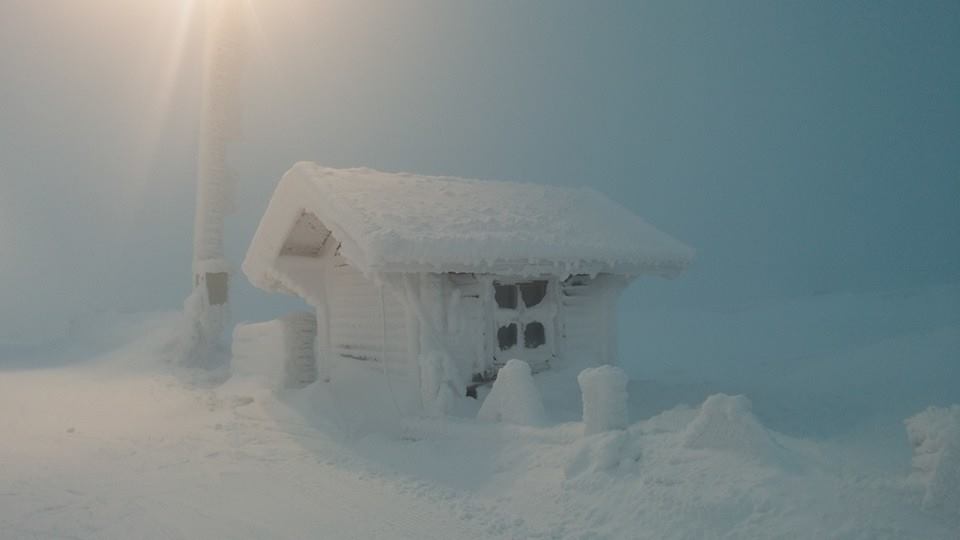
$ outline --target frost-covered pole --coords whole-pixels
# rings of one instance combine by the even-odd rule
[[[232,205],[232,182],[227,170],[226,153],[228,141],[238,136],[240,128],[240,113],[238,89],[246,55],[246,48],[244,31],[245,19],[242,0],[210,0],[208,6],[208,31],[204,61],[202,117],[200,129],[194,247],[194,283],[197,287],[209,274],[226,273],[224,246],[224,220]],[[213,295],[214,283],[207,283],[213,297],[210,304],[225,304],[227,300],[227,288],[224,280],[220,294]]]
[[[239,135],[241,118],[239,91],[240,82],[247,55],[246,14],[246,0],[207,0],[207,29],[203,62],[203,90],[199,142],[193,260],[193,279],[194,293],[188,301],[187,314],[195,318],[195,337],[200,349],[195,353],[204,354],[209,345],[218,343],[225,324],[229,294],[229,265],[226,261],[224,247],[224,232],[225,216],[232,208],[233,182],[227,169],[226,156],[228,142]]]

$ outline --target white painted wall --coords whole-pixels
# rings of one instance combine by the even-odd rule
[[[616,339],[616,303],[627,282],[625,278],[608,275],[600,275],[595,277],[576,276],[563,282],[560,287],[560,306],[559,321],[561,336],[559,347],[561,361],[581,365],[615,364],[617,360]]]
[[[329,320],[330,335],[329,351],[344,358],[367,361],[378,361],[385,359],[388,367],[397,366],[392,369],[400,369],[408,364],[409,354],[407,339],[407,311],[392,289],[382,288],[367,278],[340,256],[333,256],[326,277],[327,303],[330,315]]]

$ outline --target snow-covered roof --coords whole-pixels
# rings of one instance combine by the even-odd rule
[[[565,188],[531,184],[379,172],[368,168],[332,169],[301,161],[283,177],[258,228],[242,268],[256,286],[273,289],[271,271],[281,253],[306,255],[290,249],[290,242],[313,233],[322,244],[330,234],[340,243],[340,254],[365,273],[390,272],[476,272],[522,275],[564,275],[581,273],[652,274],[673,277],[692,261],[694,250],[653,227],[617,203],[588,188]]]

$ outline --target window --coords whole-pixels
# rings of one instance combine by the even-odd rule
[[[498,346],[501,351],[507,351],[521,345],[520,339],[522,335],[522,347],[526,349],[536,349],[546,344],[546,328],[541,318],[544,314],[536,309],[546,299],[548,288],[548,280],[535,280],[525,282],[511,283],[494,282],[494,296],[499,311],[497,336]]]
[[[517,289],[515,285],[505,285],[494,281],[495,293],[495,299],[499,308],[504,309],[517,309]]]
[[[496,303],[500,309],[517,309],[518,305],[518,299],[522,298],[524,307],[531,308],[535,307],[541,303],[546,296],[548,283],[545,279],[536,281],[526,282],[515,284],[503,284],[498,282],[494,282]]]
[[[518,330],[516,322],[500,327],[497,332],[498,344],[501,351],[508,350],[516,346],[518,339]]]
[[[517,285],[526,307],[531,308],[540,304],[546,296],[547,288],[547,281],[543,280],[539,280],[525,283],[521,283]]]
[[[545,344],[546,340],[545,332],[545,328],[543,324],[539,322],[531,322],[526,325],[524,331],[524,346],[528,349],[535,349]]]
[[[491,303],[493,320],[492,335],[488,335],[489,345],[493,356],[483,372],[484,378],[493,375],[511,359],[519,359],[527,362],[535,374],[548,368],[555,357],[554,342],[556,330],[555,319],[558,308],[556,304],[560,291],[557,282],[547,279],[512,280],[508,278],[492,282],[493,290],[487,289],[485,293],[486,302]]]

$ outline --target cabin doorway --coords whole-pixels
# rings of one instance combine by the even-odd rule
[[[519,359],[528,363],[534,373],[548,369],[555,355],[554,332],[557,308],[554,291],[555,284],[549,280],[497,280],[493,282],[495,307],[494,311],[495,331],[493,337],[494,367],[497,371],[511,359]]]

